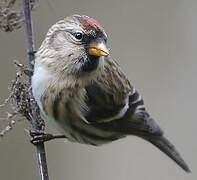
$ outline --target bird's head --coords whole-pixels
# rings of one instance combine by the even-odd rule
[[[105,32],[103,27],[95,20],[87,16],[83,15],[72,15],[58,22],[51,27],[48,32],[45,39],[42,44],[36,55],[36,63],[45,64],[47,67],[55,72],[60,72],[63,74],[65,71],[67,76],[69,75],[82,76],[85,74],[88,74],[95,71],[103,66],[104,56],[109,56],[109,51],[106,44],[107,42],[107,36]]]

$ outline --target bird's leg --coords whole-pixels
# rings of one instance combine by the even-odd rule
[[[35,145],[48,141],[55,139],[62,138],[66,138],[66,136],[64,135],[55,135],[46,133],[42,131],[38,131],[30,130],[29,133],[31,137],[30,142]]]

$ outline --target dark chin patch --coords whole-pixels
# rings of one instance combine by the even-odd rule
[[[83,58],[83,64],[81,68],[81,71],[85,73],[85,72],[89,72],[93,71],[98,67],[99,63],[99,61],[100,57],[94,56],[89,56],[91,55],[84,57]]]

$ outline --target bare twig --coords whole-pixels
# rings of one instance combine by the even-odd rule
[[[29,65],[29,69],[32,70],[34,69],[34,57],[35,59],[34,52],[34,48],[33,35],[32,28],[31,9],[30,0],[23,0],[24,10],[25,22],[26,28],[27,46],[28,59],[29,59],[28,63]],[[36,144],[38,161],[40,173],[40,179],[43,180],[49,180],[47,166],[45,148],[43,142],[42,144],[37,145]],[[39,109],[35,101],[31,90],[30,89],[30,94],[31,102],[30,100],[31,107],[33,126],[34,130],[41,131],[39,130],[43,130],[43,123],[39,115]],[[29,80],[31,83],[31,76]]]
[[[15,30],[19,29],[23,26],[24,22],[24,14],[22,9],[20,6],[20,2],[16,0],[0,0],[0,30],[4,31],[5,32],[12,32]],[[39,0],[30,0],[30,6],[31,10],[34,10],[37,6]]]

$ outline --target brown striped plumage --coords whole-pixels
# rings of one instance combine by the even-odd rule
[[[112,132],[103,130],[101,123],[97,128],[97,124],[88,123],[80,118],[79,117],[80,112],[76,112],[75,113],[76,109],[81,111],[87,114],[88,108],[85,103],[86,99],[87,92],[86,87],[91,88],[95,81],[103,85],[103,90],[107,92],[107,94],[111,94],[113,100],[109,99],[109,107],[111,102],[112,101],[122,108],[125,104],[125,100],[128,99],[128,94],[132,89],[129,82],[126,78],[119,78],[124,75],[121,71],[118,73],[113,73],[120,71],[116,63],[106,59],[104,69],[100,75],[96,79],[91,80],[87,85],[83,85],[83,83],[78,83],[78,81],[73,82],[72,86],[68,87],[58,87],[59,84],[65,84],[62,82],[57,82],[57,84],[51,84],[45,91],[41,98],[42,107],[46,115],[54,118],[60,125],[64,127],[65,131],[69,132],[69,134],[72,134],[72,140],[82,143],[98,145],[110,142],[119,138],[125,136],[125,134],[117,131]],[[108,68],[113,68],[117,70],[112,72]],[[74,83],[81,84],[76,86]],[[114,115],[120,110],[119,108],[118,110]],[[94,120],[98,119],[96,116]],[[81,105],[83,107],[77,107]],[[119,81],[116,80],[119,79]]]
[[[58,22],[50,28],[40,48],[36,54],[35,67],[34,74],[32,78],[32,87],[34,96],[45,118],[53,123],[61,133],[65,135],[70,141],[94,145],[101,145],[124,137],[128,135],[136,135],[152,143],[172,159],[187,172],[191,171],[183,160],[172,144],[163,136],[163,132],[146,111],[143,100],[139,93],[131,85],[129,81],[120,68],[120,67],[110,56],[106,45],[107,41],[107,37],[101,25],[93,19],[86,16],[75,15],[66,18]]]

